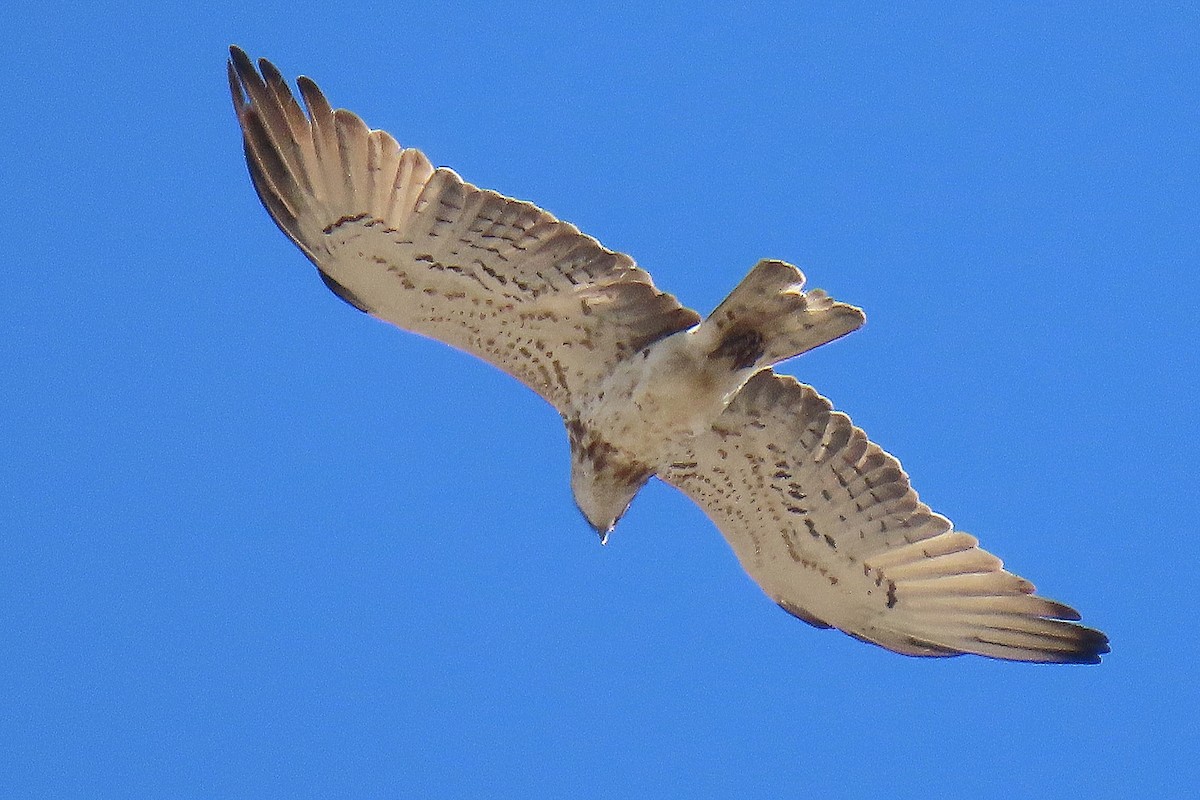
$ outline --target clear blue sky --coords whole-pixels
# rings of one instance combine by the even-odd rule
[[[979,797],[1183,797],[1198,784],[1196,457],[1200,15],[1185,4],[964,10],[957,3],[886,12],[781,3],[659,10],[509,5],[218,3],[8,18],[0,37],[5,122],[0,127],[0,265],[0,795],[7,797]],[[904,658],[792,620],[758,592],[703,514],[666,486],[650,485],[603,549],[568,495],[566,438],[554,411],[510,379],[458,353],[375,322],[337,301],[260,207],[247,177],[223,69],[230,42],[318,81],[332,99],[478,184],[533,200],[636,259],[686,303],[707,313],[761,256],[793,261],[836,297],[867,309],[865,329],[783,367],[828,396],[904,462],[922,496],[1051,596],[1074,605],[1112,637],[1113,652],[1099,668]]]

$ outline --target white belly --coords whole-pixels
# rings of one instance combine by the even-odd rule
[[[603,435],[611,444],[624,451],[636,454],[643,462],[657,467],[669,459],[671,453],[680,451],[690,438],[710,430],[715,419],[725,408],[731,398],[750,376],[751,370],[731,372],[726,361],[709,358],[698,350],[691,332],[685,331],[667,337],[626,362],[609,379],[584,418],[586,424]]]

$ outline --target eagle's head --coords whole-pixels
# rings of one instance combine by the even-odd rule
[[[599,457],[594,453],[573,448],[571,485],[576,504],[587,521],[600,537],[602,544],[606,542],[608,535],[628,509],[634,497],[654,472],[641,464],[625,462],[611,455]]]

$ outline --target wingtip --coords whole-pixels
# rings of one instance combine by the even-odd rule
[[[333,108],[322,91],[313,80],[302,75],[295,80],[301,97],[310,117],[314,120],[314,124],[319,124],[318,120],[326,120],[333,116]]]
[[[271,62],[265,58],[260,58],[258,61],[259,70],[265,80],[269,84],[273,83],[282,84],[286,84],[286,80],[279,69]]]
[[[232,60],[227,62],[227,72],[230,89],[234,107],[236,112],[240,113],[245,104],[245,96],[233,62]]]
[[[1087,637],[1090,648],[1084,652],[1089,652],[1090,658],[1086,663],[1101,663],[1101,656],[1111,653],[1111,649],[1109,637],[1101,631],[1089,628],[1084,628],[1088,633]]]
[[[1065,653],[1059,663],[1091,665],[1097,665],[1102,663],[1102,657],[1111,652],[1111,648],[1108,637],[1103,632],[1083,626],[1072,626],[1078,628],[1078,649]]]
[[[247,71],[254,71],[253,62],[246,52],[236,45],[230,45],[229,52],[229,59],[228,63],[234,68],[239,75],[243,74]]]
[[[235,110],[240,114],[247,103],[247,82],[252,78],[248,76],[258,77],[251,59],[238,45],[230,45],[227,63],[227,72]]]
[[[246,52],[236,45],[230,45],[227,65],[232,80],[236,77],[238,82],[244,84],[252,83],[266,85],[273,79],[285,84],[281,73],[275,65],[266,58],[259,58],[256,63]]]

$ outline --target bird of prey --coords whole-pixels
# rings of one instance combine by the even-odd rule
[[[803,621],[913,656],[979,655],[1017,661],[1095,663],[1109,650],[1105,634],[1075,623],[1076,610],[1033,593],[1035,588],[918,499],[900,465],[812,388],[773,370],[773,365],[845,335],[863,325],[864,313],[817,290],[804,291],[801,270],[780,260],[761,260],[707,319],[657,289],[647,271],[539,207],[470,184],[346,110],[334,110],[311,79],[297,79],[303,110],[276,67],[233,46],[227,69],[252,183],[273,220],[310,260],[333,293],[360,311],[473,354],[512,375],[549,402],[562,415],[570,447],[572,488],[578,508],[604,541],[643,485],[654,475],[681,490],[702,508],[727,539],[743,567],[775,603]]]

